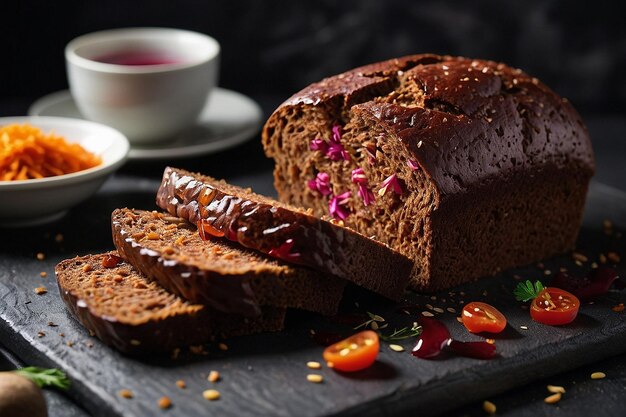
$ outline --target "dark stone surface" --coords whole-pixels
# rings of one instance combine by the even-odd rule
[[[28,364],[60,367],[68,372],[74,383],[69,395],[94,415],[149,416],[158,411],[156,401],[163,395],[171,396],[177,415],[198,415],[209,410],[223,416],[282,415],[393,415],[416,410],[432,415],[503,392],[514,387],[623,352],[626,347],[626,320],[609,308],[626,300],[626,293],[613,292],[591,305],[586,305],[575,323],[560,328],[546,327],[533,322],[512,296],[513,272],[527,278],[542,278],[542,271],[532,266],[455,289],[467,295],[450,297],[445,291],[433,302],[428,295],[406,294],[406,303],[419,305],[418,312],[426,309],[426,302],[443,308],[451,306],[460,311],[459,300],[485,300],[497,306],[509,318],[510,328],[496,340],[499,357],[491,361],[481,361],[444,355],[441,359],[430,361],[416,359],[407,353],[394,353],[384,343],[377,365],[357,375],[341,375],[326,368],[319,372],[326,378],[324,384],[316,385],[306,382],[307,360],[321,360],[322,348],[309,339],[309,329],[328,329],[349,335],[351,327],[310,314],[292,313],[285,332],[228,340],[229,350],[222,353],[215,344],[207,346],[208,356],[183,354],[176,362],[166,358],[127,359],[90,337],[83,328],[68,315],[60,299],[53,278],[53,265],[62,258],[111,248],[109,216],[113,208],[121,206],[152,208],[156,182],[119,175],[89,201],[73,210],[60,222],[35,228],[1,231],[0,256],[0,339],[7,348]],[[626,240],[608,238],[601,232],[601,220],[609,218],[622,229],[626,226],[626,199],[621,193],[595,183],[590,193],[585,224],[582,230],[579,249],[594,259],[599,252],[612,248],[623,254]],[[360,303],[359,311],[373,311],[388,319],[393,327],[405,325],[415,318],[395,313],[395,306],[362,291],[354,290],[350,297]],[[211,386],[205,379],[211,369],[220,370],[224,380],[215,385],[222,393],[222,400],[208,404],[200,393]],[[455,320],[456,314],[445,313],[440,316],[449,326],[454,336],[464,340],[474,339]],[[269,186],[272,177],[267,173],[238,179],[248,184]],[[562,264],[577,270],[568,256],[546,262],[546,266],[554,271]],[[125,388],[135,392],[134,400],[123,400],[116,393]],[[180,391],[174,384],[177,379],[185,379],[189,388]],[[34,288],[41,285],[48,287],[48,294],[36,296]],[[38,251],[47,254],[44,261],[35,259]],[[56,233],[63,233],[63,243],[55,242]],[[353,303],[347,300],[343,310],[353,310]],[[414,341],[401,343],[409,350]],[[45,279],[39,276],[41,270],[49,273]],[[37,337],[37,331],[45,331],[45,337]],[[51,320],[57,327],[47,326]]]

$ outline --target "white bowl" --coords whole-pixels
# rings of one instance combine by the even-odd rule
[[[92,168],[69,174],[39,179],[12,181],[0,181],[0,226],[13,227],[38,224],[58,219],[64,215],[68,209],[83,201],[95,193],[109,176],[125,162],[130,148],[127,138],[117,130],[97,123],[76,119],[53,117],[33,117],[0,117],[0,126],[11,124],[29,124],[40,128],[45,133],[53,132],[69,142],[78,143],[86,149],[102,158],[102,164]]]

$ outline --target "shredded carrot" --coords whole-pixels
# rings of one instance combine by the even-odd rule
[[[44,134],[39,128],[26,124],[13,124],[0,127],[0,181],[35,179],[66,174],[83,170],[102,164],[101,158],[91,153],[76,143],[70,143],[63,138],[52,133]]]

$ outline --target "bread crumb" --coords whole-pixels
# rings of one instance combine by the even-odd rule
[[[61,233],[57,233],[55,236],[55,241],[56,243],[60,243],[64,241],[64,235]]]
[[[489,401],[484,401],[483,404],[483,409],[486,413],[490,415],[494,415],[496,412],[496,406],[493,402]]]
[[[170,397],[164,396],[160,398],[157,403],[159,408],[163,409],[167,409],[171,408],[172,404]]]
[[[219,381],[221,378],[221,376],[219,372],[215,370],[211,370],[207,378],[208,381],[213,383]]]
[[[595,372],[590,375],[591,379],[597,380],[598,379],[604,379],[606,376],[607,375],[603,372]]]
[[[45,254],[41,252],[38,252],[36,255],[36,259],[40,261],[43,261],[45,258]]]
[[[218,344],[218,348],[223,351],[227,351],[228,349],[228,345],[226,345],[226,344],[222,342]]]
[[[314,361],[310,361],[306,364],[308,368],[313,369],[321,369],[321,364],[318,362]]]
[[[181,389],[185,389],[186,388],[186,384],[184,380],[177,380],[176,382],[176,386]]]
[[[44,278],[47,277],[47,272],[43,271],[39,273],[40,277]]]
[[[130,399],[131,399],[134,397],[133,392],[127,389],[121,389],[118,394],[123,398]]]
[[[37,334],[38,337],[40,338],[45,336],[46,335],[45,332],[41,331],[40,330]]]
[[[323,382],[323,378],[321,375],[317,374],[308,374],[307,376],[307,380],[310,382],[317,383],[321,383]]]
[[[35,290],[34,290],[37,295],[42,295],[47,293],[47,289],[45,287],[42,286],[35,288]]]
[[[560,401],[562,397],[562,393],[561,395],[560,391],[549,396],[544,399],[544,402],[548,404],[554,404]]]

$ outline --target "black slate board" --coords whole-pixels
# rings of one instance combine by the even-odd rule
[[[153,208],[154,184],[118,178],[109,183],[100,193],[57,224],[31,229],[0,229],[0,336],[2,343],[26,363],[63,368],[75,381],[70,394],[94,415],[152,416],[161,413],[155,402],[163,395],[169,395],[175,406],[168,413],[179,416],[213,415],[242,417],[256,415],[303,416],[340,415],[392,415],[415,410],[422,415],[433,415],[523,384],[626,351],[626,323],[623,313],[612,312],[611,307],[626,300],[625,292],[612,292],[590,305],[584,305],[581,315],[572,325],[556,328],[537,325],[511,296],[515,273],[525,278],[549,280],[535,265],[515,270],[455,289],[454,302],[446,291],[434,300],[428,295],[407,294],[407,304],[419,304],[419,311],[426,310],[426,304],[461,311],[459,300],[484,300],[497,306],[508,318],[510,325],[496,340],[499,356],[490,362],[444,355],[433,361],[415,359],[406,352],[396,353],[383,344],[378,362],[371,369],[352,375],[342,375],[325,368],[319,372],[326,378],[322,385],[306,381],[308,359],[321,361],[322,348],[310,339],[309,329],[350,332],[350,327],[313,315],[296,312],[289,317],[286,332],[245,337],[227,341],[229,348],[225,353],[214,346],[207,346],[208,356],[183,353],[176,362],[168,358],[127,359],[89,336],[66,312],[54,283],[53,264],[64,258],[111,248],[108,218],[113,208],[120,206]],[[626,197],[618,191],[595,183],[590,190],[584,224],[579,241],[579,250],[593,259],[610,249],[626,255],[624,240],[606,236],[602,230],[602,220],[610,218],[618,228],[626,228]],[[356,289],[349,298],[360,301],[359,311],[374,311],[396,325],[409,324],[413,318],[396,312],[396,306]],[[205,378],[211,369],[219,370],[224,378],[214,386],[223,394],[219,401],[207,402],[201,396],[201,391],[213,387]],[[462,340],[478,340],[477,336],[469,335],[455,319],[456,315],[447,312],[438,316],[448,324],[454,336]],[[576,268],[569,256],[544,262],[550,271],[562,266],[583,271],[590,267]],[[133,390],[135,399],[121,399],[117,393],[122,388]],[[33,289],[41,284],[48,288],[48,294],[36,296]],[[183,391],[174,385],[177,379],[184,379],[189,387]],[[36,260],[36,252],[46,253],[46,260]],[[344,309],[354,310],[353,301],[347,300]],[[64,233],[63,243],[55,240],[56,233]],[[413,340],[402,344],[410,351]],[[48,272],[46,279],[39,276],[40,271]],[[47,334],[38,338],[39,330]]]

